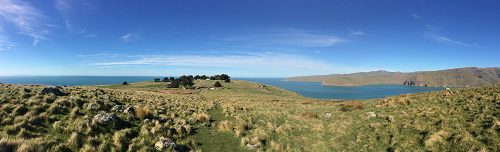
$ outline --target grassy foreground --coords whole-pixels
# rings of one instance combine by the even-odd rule
[[[243,81],[224,82],[222,88],[210,88],[215,81],[204,80],[196,82],[196,89],[191,90],[177,89],[167,89],[162,83],[142,82],[124,86],[120,85],[85,87],[66,87],[61,89],[65,95],[42,94],[41,90],[46,86],[0,84],[0,151],[499,151],[500,143],[500,86],[492,86],[468,89],[456,89],[391,97],[379,99],[352,101],[329,101],[302,97],[296,93],[261,84]]]

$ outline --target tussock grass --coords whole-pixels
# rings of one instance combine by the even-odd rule
[[[214,81],[197,81],[197,89],[189,90],[188,94],[172,94],[172,92],[182,92],[182,89],[166,89],[161,85],[145,82],[123,86],[97,88],[93,87],[66,87],[61,89],[68,94],[64,96],[55,96],[51,94],[41,95],[40,90],[45,86],[13,85],[0,85],[0,138],[0,150],[13,151],[34,149],[44,151],[155,151],[154,145],[161,137],[168,138],[177,144],[169,150],[184,151],[209,150],[225,150],[198,144],[207,143],[220,146],[221,142],[235,143],[224,148],[239,147],[253,151],[405,151],[409,150],[422,151],[498,151],[500,123],[498,118],[500,93],[500,86],[493,86],[465,89],[455,89],[397,96],[379,99],[351,101],[327,101],[302,97],[295,93],[270,86],[235,80],[217,89],[208,89]],[[109,113],[110,119],[97,119],[96,116]],[[96,104],[98,108],[89,110],[89,104]],[[131,107],[135,110],[132,114],[124,110]],[[121,110],[111,110],[116,106],[123,106]]]

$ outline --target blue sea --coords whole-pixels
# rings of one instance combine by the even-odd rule
[[[377,85],[355,86],[322,86],[320,82],[302,82],[284,81],[280,78],[244,78],[244,80],[252,81],[274,86],[299,93],[303,96],[314,98],[327,99],[365,99],[380,98],[389,96],[393,96],[403,94],[434,91],[441,90],[444,88],[438,87],[414,87],[398,85]]]
[[[284,81],[280,78],[233,78],[235,79],[251,81],[274,86],[296,92],[307,97],[325,99],[363,99],[380,98],[388,96],[392,96],[402,94],[424,92],[441,90],[444,88],[436,87],[413,87],[397,85],[374,85],[350,87],[330,86],[323,86],[318,82],[300,82]],[[0,76],[0,82],[10,84],[40,84],[60,86],[89,85],[100,85],[119,84],[124,81],[131,82],[149,81],[154,79],[156,77],[150,76]]]

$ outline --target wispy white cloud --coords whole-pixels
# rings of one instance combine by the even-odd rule
[[[300,46],[311,47],[324,47],[331,46],[348,41],[344,39],[334,35],[327,34],[308,31],[298,29],[290,28],[280,28],[267,31],[261,31],[260,33],[252,34],[246,34],[242,36],[235,36],[224,38],[222,40],[233,41],[238,41],[254,43],[273,44],[279,44]]]
[[[366,35],[363,31],[359,31],[351,30],[348,32],[353,36],[361,36]]]
[[[14,43],[8,40],[5,36],[1,35],[3,33],[0,33],[0,51],[5,51],[11,49],[13,46],[14,48]]]
[[[88,65],[107,68],[112,67],[141,66],[155,66],[176,67],[180,67],[184,69],[194,69],[198,68],[207,69],[215,68],[230,69],[237,69],[242,71],[272,75],[292,74],[297,75],[322,74],[349,72],[360,70],[336,65],[320,60],[304,56],[271,52],[266,52],[264,53],[256,53],[220,55],[202,55],[198,54],[184,55],[143,55],[112,57],[105,58],[102,56],[111,55],[109,54],[83,55],[80,57],[94,58],[90,64]],[[96,61],[96,60],[104,59],[101,61]]]
[[[11,23],[18,28],[21,34],[28,36],[33,38],[33,46],[35,46],[42,40],[47,40],[46,36],[49,32],[48,29],[49,25],[44,23],[45,16],[37,9],[28,3],[19,1],[5,0],[0,0],[0,17],[6,22]]]
[[[436,42],[449,45],[459,46],[466,47],[471,47],[476,46],[479,44],[473,43],[468,43],[452,39],[439,33],[436,27],[435,27],[431,25],[426,25],[426,30],[422,36],[426,38],[430,39]]]
[[[136,33],[128,33],[124,34],[124,35],[120,37],[120,40],[124,41],[122,42],[127,42],[136,41],[140,39],[141,39],[140,35]]]

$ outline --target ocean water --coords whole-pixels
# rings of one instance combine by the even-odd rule
[[[59,86],[64,86],[87,85],[103,85],[116,84],[120,84],[124,81],[131,82],[137,82],[150,80],[154,80],[155,77],[151,76],[0,76],[0,82],[8,84],[39,84]]]
[[[304,96],[313,98],[328,99],[365,99],[380,98],[389,96],[393,96],[403,94],[433,91],[440,90],[444,89],[440,87],[415,87],[396,85],[374,85],[346,87],[342,86],[322,86],[320,82],[300,82],[284,81],[280,78],[241,78],[244,80],[252,81],[274,86],[288,90],[296,92]]]
[[[296,92],[307,97],[325,99],[363,99],[378,98],[402,94],[424,92],[439,90],[444,89],[437,87],[414,87],[395,85],[374,85],[350,87],[328,86],[322,86],[321,83],[315,82],[300,82],[284,81],[280,78],[234,78],[234,79],[251,81],[274,86]],[[90,85],[99,85],[120,84],[124,81],[131,82],[136,82],[153,80],[156,77],[150,76],[0,76],[0,83],[17,84],[41,84],[59,86]]]

